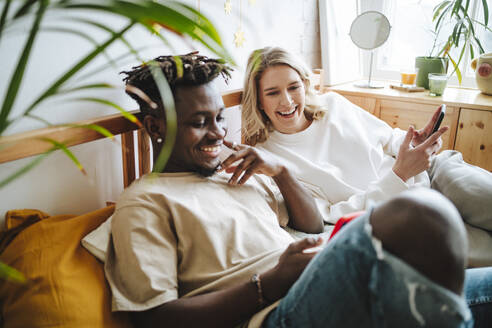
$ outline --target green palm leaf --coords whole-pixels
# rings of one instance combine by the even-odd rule
[[[482,26],[483,27],[485,28],[483,29],[490,31],[488,32],[492,32],[492,29],[488,26],[481,22],[473,19],[473,22],[478,24]]]
[[[5,4],[2,10],[2,13],[0,17],[0,41],[2,36],[2,35],[8,14],[10,8],[11,0],[6,0]]]
[[[462,0],[455,0],[453,8],[451,15],[451,16],[456,15],[458,15],[458,13],[460,9],[461,6],[462,8]]]
[[[77,63],[70,69],[60,78],[54,83],[39,97],[23,112],[27,114],[31,111],[41,102],[48,97],[56,93],[63,83],[64,83],[84,67],[89,63],[99,54],[116,40],[134,25],[134,22],[132,22],[118,32],[113,34],[110,39],[109,39],[101,45],[99,46]]]
[[[453,74],[455,71],[460,85],[462,81],[462,75],[460,70],[459,67],[458,63],[454,60],[448,52],[447,55],[453,66],[454,70],[452,74]]]
[[[135,25],[139,24],[147,29],[168,46],[172,47],[164,36],[156,32],[154,26],[157,24],[180,35],[187,35],[200,42],[213,52],[233,64],[232,58],[224,47],[217,31],[211,22],[203,15],[193,8],[176,1],[168,1],[161,3],[145,0],[24,0],[16,9],[13,15],[9,15],[12,10],[12,0],[6,0],[0,18],[0,39],[5,27],[33,17],[32,24],[22,52],[11,78],[0,112],[0,136],[13,121],[8,119],[19,92],[36,37],[42,31],[54,31],[73,34],[83,38],[95,45],[92,51],[77,62],[35,99],[22,113],[21,117],[30,117],[38,120],[47,125],[51,123],[33,114],[33,110],[43,101],[49,97],[84,90],[112,87],[107,83],[92,83],[67,87],[73,77],[90,64],[97,55],[104,54],[108,47],[119,40],[128,47],[129,52],[114,59],[115,63],[119,63],[132,55],[142,62],[139,53],[148,46],[136,50],[124,37],[125,33]],[[82,10],[103,11],[129,19],[129,23],[117,33],[108,26],[95,20],[74,17],[72,21],[87,24],[112,33],[110,37],[101,44],[96,44],[93,38],[82,29],[63,27],[45,27],[41,30],[41,23],[48,9],[68,9],[73,11]],[[172,95],[167,82],[159,70],[153,69],[152,73],[158,85],[165,107],[168,127],[164,149],[157,161],[156,169],[163,169],[174,144],[176,129],[176,117]],[[60,149],[84,172],[82,165],[63,143],[50,139],[42,139],[52,144],[53,148],[39,156],[10,176],[0,182],[0,188],[40,163],[53,150]],[[79,98],[78,100],[97,102],[116,108],[127,119],[140,125],[136,117],[111,101],[93,97]],[[82,125],[66,124],[65,126],[81,127],[94,130],[109,138],[114,136],[106,129],[96,125]],[[78,83],[84,78],[93,74],[78,75]],[[109,68],[107,64],[98,68],[97,72]],[[180,65],[176,59],[179,71]]]
[[[29,171],[39,164],[44,159],[55,150],[59,149],[63,151],[75,164],[84,175],[86,175],[86,172],[80,162],[72,152],[68,148],[65,144],[62,143],[49,138],[39,138],[46,142],[51,143],[54,147],[42,154],[36,157],[30,162],[26,165],[7,177],[0,181],[0,188],[1,188]],[[66,126],[76,128],[83,128],[93,130],[99,133],[104,136],[114,140],[114,135],[110,131],[103,127],[95,124],[64,124],[60,126]],[[52,124],[43,119],[33,115],[30,115],[30,117],[40,120],[47,124],[51,126]],[[1,279],[1,272],[0,277]]]
[[[110,68],[107,66],[109,65],[103,64],[92,69],[85,73],[84,73],[77,77],[79,81],[82,80],[93,77],[94,75],[106,70]],[[125,64],[126,62],[130,63],[134,64],[134,60],[129,61],[128,58],[129,57],[134,54],[132,52],[128,52],[119,56],[114,58],[114,59],[120,66],[124,64],[123,60],[126,59]],[[139,52],[150,48],[156,47],[154,46],[144,46],[142,47],[138,48],[135,50]]]
[[[48,3],[46,0],[39,1],[39,8],[38,10],[27,40],[15,70],[11,79],[9,85],[3,104],[0,111],[0,136],[8,125],[8,117],[12,108],[21,84],[28,61],[34,42],[36,36],[38,32],[40,23],[47,7]]]
[[[23,5],[18,9],[14,15],[14,18],[19,18],[28,14],[32,6],[34,6],[37,1],[38,3],[38,0],[25,0]]]
[[[114,135],[110,131],[103,127],[99,125],[95,124],[65,124],[61,126],[66,126],[76,128],[81,128],[93,130],[110,139],[114,141]]]
[[[28,117],[38,121],[46,125],[47,126],[53,126],[53,124],[47,120],[39,116],[35,115],[31,113],[32,114],[27,114],[26,117]]]
[[[92,45],[96,46],[99,44],[96,40],[86,33],[74,29],[63,27],[45,27],[40,30],[45,31],[72,34],[80,37],[86,40],[92,44]],[[113,68],[117,68],[117,66],[113,59],[104,51],[103,50],[103,54],[106,58],[108,62]]]
[[[112,107],[116,109],[127,119],[141,128],[142,128],[142,124],[140,122],[137,117],[125,110],[120,106],[117,104],[106,99],[90,97],[83,97],[79,98],[71,99],[73,100],[84,101],[88,101],[103,104]]]
[[[439,4],[433,9],[434,13],[432,21],[435,21],[438,16],[439,16],[444,7],[448,6],[451,2],[452,1],[445,1],[440,4]]]
[[[113,33],[114,29],[115,28],[109,27],[99,22],[88,19],[77,17],[71,17],[70,20],[82,23],[99,28],[100,29],[110,33]],[[122,36],[120,38],[124,45],[125,44],[132,54],[134,54],[135,58],[140,61],[144,61],[140,58],[138,51]]]
[[[114,88],[116,87],[108,83],[102,83],[94,83],[83,85],[68,89],[59,89],[58,92],[60,94],[65,94],[83,90],[92,89],[105,89]]]
[[[52,149],[38,156],[33,160],[26,165],[4,179],[0,181],[0,188],[4,187],[6,185],[26,173],[37,165],[51,153],[54,149]]]
[[[66,145],[50,138],[40,138],[40,140],[42,140],[52,144],[54,146],[52,150],[56,150],[58,149],[63,151],[74,163],[81,172],[85,175],[87,174],[85,170],[80,162],[76,157],[68,148]]]
[[[150,62],[149,65],[153,77],[158,88],[165,112],[166,122],[166,134],[163,146],[153,167],[152,172],[154,173],[158,173],[162,172],[170,156],[175,143],[177,131],[177,119],[174,100],[171,89],[170,88],[168,82],[164,76],[159,65],[154,62]]]
[[[232,63],[235,63],[223,46],[217,31],[207,18],[192,8],[176,1],[168,1],[162,4],[151,1],[139,0],[130,1],[116,0],[107,0],[93,1],[87,0],[85,1],[68,1],[59,5],[64,8],[83,9],[99,10],[118,14],[140,23],[151,27],[153,23],[158,23],[171,30],[182,34],[186,34],[197,40],[218,55]],[[200,22],[198,27],[198,21]]]
[[[15,269],[7,265],[2,262],[0,262],[0,279],[5,279],[19,283],[25,283],[26,279],[23,274],[18,271]]]
[[[488,0],[482,0],[484,19],[484,25],[487,26],[488,26],[489,14],[488,6],[487,1]]]

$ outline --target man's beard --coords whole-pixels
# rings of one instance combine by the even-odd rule
[[[220,168],[220,164],[219,164],[214,168],[197,167],[195,171],[199,174],[205,177],[207,177],[211,176],[216,173],[216,171]]]

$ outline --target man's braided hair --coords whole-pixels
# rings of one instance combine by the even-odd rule
[[[231,68],[221,59],[214,59],[199,55],[197,51],[185,55],[175,56],[160,56],[152,60],[159,65],[174,95],[177,86],[194,86],[204,84],[209,82],[216,78],[220,73],[227,82],[230,77]],[[160,94],[149,67],[146,63],[138,66],[132,67],[132,70],[120,72],[127,75],[123,79],[127,87],[126,92],[139,104],[141,112],[145,115],[149,114],[152,107],[152,102],[158,106],[162,106]],[[181,70],[181,76],[177,75]]]

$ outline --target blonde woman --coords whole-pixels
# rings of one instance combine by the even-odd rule
[[[410,126],[407,132],[392,127],[334,92],[316,96],[310,83],[310,70],[297,58],[281,48],[267,47],[254,51],[249,58],[246,73],[242,107],[243,133],[246,143],[268,151],[284,159],[291,167],[306,187],[310,189],[326,221],[333,223],[344,214],[369,208],[372,203],[386,200],[407,189],[419,186],[430,187],[441,192],[455,204],[466,222],[490,233],[492,228],[492,173],[463,162],[460,152],[444,151],[436,156],[442,145],[441,135],[449,128],[441,127],[435,134],[430,134],[439,113],[439,108],[423,129],[417,130]],[[479,261],[491,257],[490,250],[484,249],[478,256]]]

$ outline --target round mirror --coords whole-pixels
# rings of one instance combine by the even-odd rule
[[[373,11],[368,11],[361,14],[352,22],[349,34],[354,44],[362,49],[368,50],[372,50],[379,47],[388,39],[391,27],[389,22],[386,16],[379,12]],[[355,86],[366,88],[383,88],[384,86],[371,81],[373,56],[373,52],[371,51],[369,72],[369,76],[368,80],[361,83],[356,83]]]
[[[387,39],[389,35],[391,26],[386,16],[379,12],[373,11],[369,11],[361,14],[352,22],[350,30],[350,36],[353,42],[361,49],[370,50],[374,49],[382,45]]]

